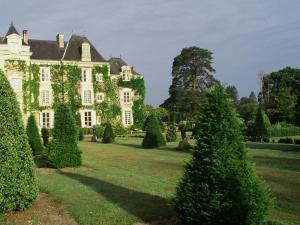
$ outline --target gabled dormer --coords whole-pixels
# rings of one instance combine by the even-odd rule
[[[91,51],[90,44],[86,41],[84,42],[83,42],[81,47],[82,51],[82,53],[81,57],[82,61],[91,61]]]
[[[6,34],[4,39],[3,40],[4,43],[7,43],[8,47],[8,50],[13,53],[19,53],[21,51],[23,38],[18,32],[14,26],[12,22],[7,33]]]

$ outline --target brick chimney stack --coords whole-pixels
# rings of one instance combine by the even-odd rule
[[[28,44],[29,36],[28,31],[29,30],[23,30],[23,41],[27,46]]]

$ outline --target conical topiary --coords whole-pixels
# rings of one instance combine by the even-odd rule
[[[193,159],[185,166],[185,173],[177,188],[176,196],[174,200],[176,210],[183,223],[187,225],[254,225],[263,224],[265,218],[269,207],[269,197],[263,186],[258,180],[252,165],[247,156],[244,147],[240,124],[231,105],[228,101],[223,87],[219,85],[209,90],[202,106],[198,119],[198,123],[196,135],[197,145],[193,152]]]
[[[168,127],[167,131],[166,138],[168,142],[175,142],[177,139],[177,134],[176,129],[174,125],[175,124],[170,124]]]
[[[115,138],[114,132],[111,124],[108,122],[105,127],[105,129],[103,135],[102,142],[105,143],[113,143]]]
[[[33,155],[37,155],[42,154],[44,149],[39,132],[34,115],[31,114],[28,119],[27,125],[26,129],[28,138],[29,139],[29,143],[31,147],[33,154]]]
[[[81,153],[77,145],[78,137],[78,129],[74,118],[69,106],[65,103],[59,103],[56,108],[55,113],[54,125],[53,134],[53,140],[49,144],[47,150],[47,155],[49,160],[53,166],[57,168],[70,167],[78,167],[81,165],[82,161],[81,157]]]
[[[167,145],[166,144],[166,141],[162,133],[160,125],[158,120],[156,116],[155,115],[151,115],[146,119],[146,123],[147,123],[145,127],[146,129],[146,134],[143,140],[142,145],[145,148],[154,148]]]
[[[19,105],[17,102],[15,95],[6,78],[3,72],[0,69],[0,148],[0,214],[6,212],[21,210],[28,208],[36,198],[38,192],[37,181],[34,170],[34,163],[27,136],[24,127]]]
[[[255,121],[254,128],[253,132],[255,137],[261,140],[262,139],[268,137],[268,132],[266,123],[267,115],[264,115],[264,114],[261,107],[258,107]],[[266,119],[264,118],[265,116],[266,118]]]

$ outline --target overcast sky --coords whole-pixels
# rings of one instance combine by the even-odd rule
[[[247,95],[253,90],[258,93],[259,87],[258,74],[263,71],[268,72],[275,71],[285,66],[300,67],[300,0],[140,0],[112,0],[108,1],[96,0],[53,0],[49,1],[33,0],[27,1],[1,0],[0,36],[4,36],[12,20],[20,33],[24,29],[28,29],[30,38],[54,40],[57,33],[64,32],[67,38],[73,33],[86,35],[106,59],[112,56],[121,56],[129,64],[135,66],[140,73],[145,76],[147,91],[146,104],[160,105],[168,95],[168,89],[171,82],[171,70],[173,58],[179,54],[183,47],[197,46],[208,49],[214,53],[214,66],[216,70],[215,77],[225,83],[234,85],[238,88],[240,97]]]

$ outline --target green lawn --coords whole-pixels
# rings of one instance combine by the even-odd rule
[[[80,142],[80,147],[83,153],[83,167],[76,169],[64,169],[60,171],[41,169],[38,174],[41,192],[49,193],[57,202],[65,206],[66,210],[81,224],[88,225],[95,225],[132,224],[139,221],[157,221],[174,217],[170,199],[174,193],[176,184],[182,175],[184,162],[190,159],[190,154],[179,152],[174,150],[176,143],[170,144],[166,147],[161,149],[147,150],[140,148],[141,138],[131,138],[118,138],[116,144],[104,144],[87,142]],[[285,151],[266,149],[258,149],[262,146],[252,146],[249,152],[257,163],[258,174],[266,180],[277,199],[276,206],[271,215],[272,219],[285,222],[285,224],[300,224],[300,192],[296,192],[300,186],[300,151]]]

